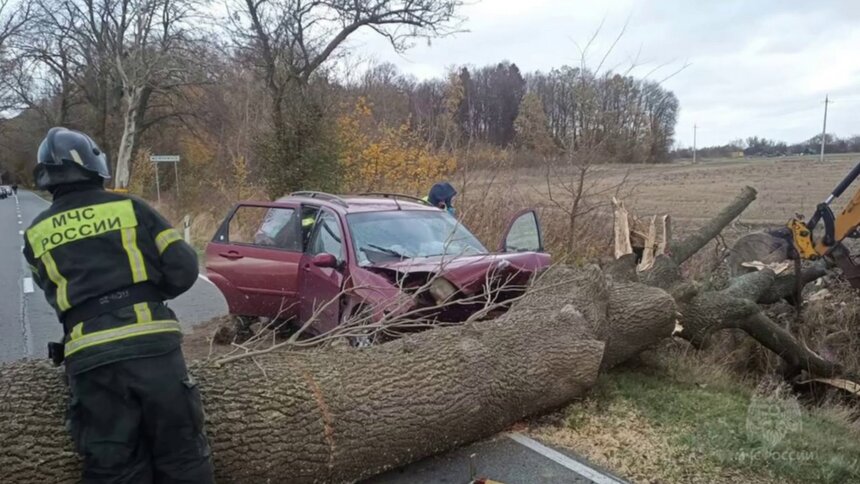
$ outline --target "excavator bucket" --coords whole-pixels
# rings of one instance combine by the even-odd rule
[[[844,276],[854,288],[860,288],[860,267],[854,261],[847,248],[841,244],[837,244],[831,251],[829,255],[842,271]]]

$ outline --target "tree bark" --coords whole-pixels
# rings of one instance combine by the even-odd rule
[[[137,141],[139,112],[141,97],[144,88],[137,86],[128,86],[126,89],[126,106],[123,115],[124,126],[117,157],[115,180],[115,188],[123,189],[127,187],[130,179],[130,171],[131,159],[134,148]]]
[[[709,242],[719,235],[722,230],[736,218],[755,200],[757,193],[752,187],[746,186],[740,194],[715,217],[709,221],[691,236],[677,243],[670,243],[669,252],[673,261],[677,264],[683,263],[700,250]]]
[[[804,370],[814,375],[828,377],[842,374],[842,366],[821,357],[797,340],[790,332],[773,322],[763,311],[759,304],[771,304],[792,295],[796,288],[796,278],[800,277],[802,286],[825,275],[827,269],[819,263],[805,269],[798,275],[792,274],[778,277],[769,269],[750,273],[741,263],[762,259],[765,263],[783,260],[787,255],[784,242],[765,233],[755,233],[742,237],[732,249],[728,263],[732,278],[726,288],[702,292],[698,286],[682,281],[680,266],[713,239],[756,199],[756,190],[747,187],[715,217],[686,239],[670,244],[669,254],[657,257],[651,269],[637,274],[629,259],[621,258],[612,262],[606,271],[617,280],[638,281],[670,291],[679,310],[678,319],[683,329],[676,335],[687,340],[695,347],[701,347],[714,332],[726,329],[740,329],[787,362],[788,374],[796,374]]]
[[[199,364],[190,367],[201,389],[218,482],[345,482],[360,479],[498,432],[526,416],[554,409],[583,394],[595,381],[600,367],[607,368],[671,334],[676,312],[672,299],[665,291],[636,284],[616,284],[606,279],[595,266],[578,270],[558,268],[537,281],[535,290],[501,319],[428,331],[371,349],[270,354],[251,360],[240,360],[220,368]],[[27,361],[0,366],[0,439],[5,445],[0,457],[0,482],[31,483],[78,481],[79,465],[62,424],[65,391],[60,372],[43,362]]]
[[[716,331],[726,329],[741,329],[761,344],[782,358],[788,366],[788,372],[792,374],[805,370],[817,376],[829,377],[841,374],[842,368],[837,363],[826,360],[801,343],[789,332],[772,321],[762,310],[758,303],[766,298],[774,298],[780,289],[785,291],[783,298],[793,291],[793,277],[786,279],[791,281],[785,284],[775,285],[776,278],[771,270],[765,270],[736,277],[727,288],[721,291],[701,293],[687,302],[678,301],[683,317],[683,330],[679,336],[690,341],[695,346],[701,346],[709,335]],[[815,270],[807,274],[816,274]]]

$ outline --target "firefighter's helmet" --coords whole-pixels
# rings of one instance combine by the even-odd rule
[[[83,133],[60,127],[55,127],[50,129],[38,149],[37,162],[34,172],[35,185],[42,190],[58,185],[104,179],[110,179],[107,156],[90,137]]]

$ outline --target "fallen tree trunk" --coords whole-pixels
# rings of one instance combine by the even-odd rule
[[[194,366],[191,371],[200,384],[219,482],[340,482],[353,481],[492,434],[529,415],[556,408],[583,394],[594,383],[601,365],[607,367],[668,336],[674,327],[675,308],[671,297],[664,291],[636,284],[614,284],[607,281],[596,267],[579,270],[561,269],[552,271],[537,284],[547,290],[536,290],[501,319],[429,331],[370,349],[276,354],[240,360],[220,368],[203,365]],[[0,366],[0,442],[0,482],[33,483],[78,481],[79,465],[63,426],[63,401],[66,394],[59,371],[42,362],[27,361]]]

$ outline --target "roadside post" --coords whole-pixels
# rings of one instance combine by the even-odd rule
[[[190,244],[191,242],[190,231],[190,222],[191,218],[189,214],[186,214],[183,219],[184,237],[185,242]]]
[[[157,192],[157,198],[160,205],[161,201],[160,190],[159,165],[161,163],[173,163],[175,173],[176,183],[177,201],[179,198],[180,190],[179,183],[178,164],[180,160],[180,155],[151,155],[150,158],[151,162],[155,163],[156,184]]]

